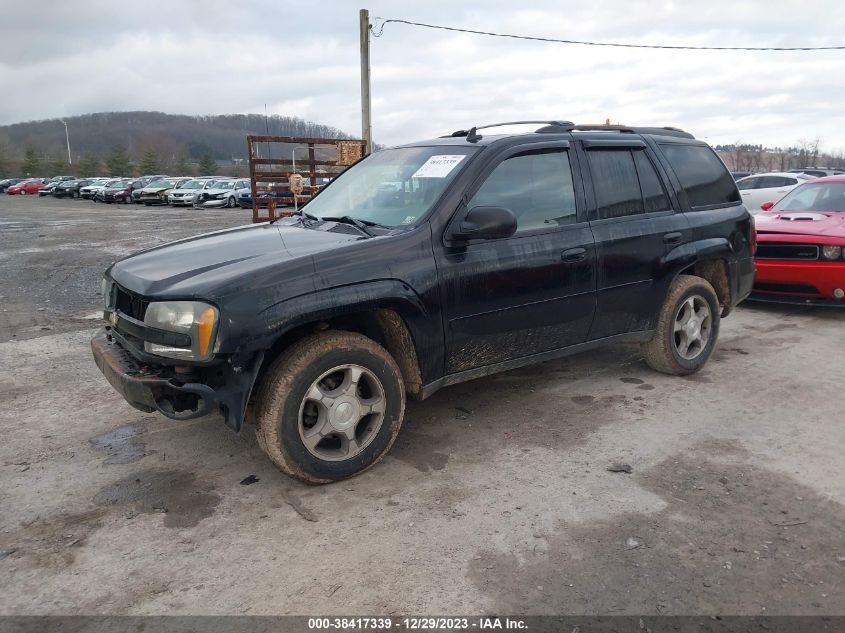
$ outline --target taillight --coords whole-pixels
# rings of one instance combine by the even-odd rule
[[[749,242],[750,248],[752,256],[756,255],[757,247],[757,235],[755,221],[753,215],[750,219]]]

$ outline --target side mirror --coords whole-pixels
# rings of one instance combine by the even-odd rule
[[[452,237],[459,240],[505,238],[513,235],[517,228],[517,220],[513,212],[508,209],[500,207],[481,206],[470,209],[464,219],[458,223],[457,229],[452,232]]]
[[[764,211],[768,211],[769,210],[773,207],[775,203],[770,201],[771,202],[766,202],[761,205],[761,209]]]

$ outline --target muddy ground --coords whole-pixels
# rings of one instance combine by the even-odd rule
[[[325,487],[305,487],[279,474],[260,453],[250,430],[235,436],[214,416],[181,424],[131,409],[107,384],[91,360],[88,341],[97,326],[100,273],[115,257],[174,238],[249,221],[248,211],[204,211],[105,206],[84,202],[0,196],[0,578],[0,614],[393,614],[505,612],[539,614],[845,614],[845,422],[842,393],[845,311],[745,305],[724,321],[719,346],[706,370],[688,379],[650,372],[633,346],[622,345],[445,389],[423,403],[412,403],[394,449],[378,467],[353,480]],[[607,471],[616,461],[632,465],[631,474]]]

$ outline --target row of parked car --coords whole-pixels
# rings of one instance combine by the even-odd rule
[[[806,168],[804,169],[794,169],[787,172],[767,172],[763,173],[733,172],[742,200],[746,207],[753,215],[765,210],[765,205],[776,202],[797,186],[815,178],[845,174],[844,170],[839,170],[816,168]]]
[[[97,202],[154,205],[191,206],[198,208],[252,208],[252,192],[249,179],[221,176],[177,177],[162,175],[149,175],[138,178],[77,178],[69,176],[57,176],[50,179],[40,178],[0,180],[0,193],[4,192],[10,195],[32,195],[89,199]],[[270,198],[275,198],[277,206],[293,205],[293,195],[290,190],[287,180],[279,182],[257,182],[259,206],[265,206]],[[310,177],[303,178],[304,192],[298,196],[300,203],[310,198],[312,191],[320,189],[329,182],[330,177],[317,177],[313,190]]]
[[[199,208],[241,207],[252,208],[250,179],[215,176],[189,177],[176,177],[164,175],[148,175],[138,178],[78,178],[67,176],[58,176],[51,179],[36,178],[26,179],[8,179],[0,181],[0,191],[10,195],[37,195],[43,197],[86,199],[109,204],[114,203],[154,205],[193,206]]]

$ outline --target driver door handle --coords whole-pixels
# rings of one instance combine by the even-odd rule
[[[683,239],[683,234],[680,232],[673,232],[663,235],[663,243],[671,245],[680,244]]]
[[[561,260],[565,263],[575,263],[580,262],[585,260],[587,256],[587,250],[584,248],[574,248],[563,251],[561,255]]]

